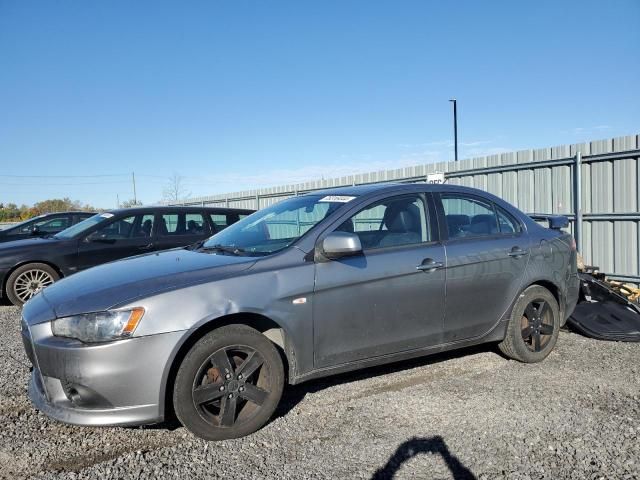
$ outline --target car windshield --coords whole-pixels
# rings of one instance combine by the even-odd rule
[[[265,255],[284,249],[293,243],[322,220],[355,197],[345,196],[306,195],[298,197],[293,197],[259,211],[243,219],[214,235],[204,243],[201,249],[206,250],[217,250],[234,254]]]
[[[94,226],[109,219],[114,215],[106,212],[101,214],[97,214],[86,219],[54,235],[55,238],[62,239],[70,239],[80,234]]]

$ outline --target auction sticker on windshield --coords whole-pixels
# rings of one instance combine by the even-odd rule
[[[326,196],[319,200],[321,202],[335,202],[346,203],[352,200],[357,197],[351,196],[343,196],[329,195],[331,196]]]
[[[114,216],[112,213],[102,213],[100,216],[104,218],[110,218]]]

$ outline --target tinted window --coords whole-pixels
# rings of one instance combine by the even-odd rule
[[[211,213],[210,218],[214,228],[214,232],[221,231],[229,225],[228,220],[226,214],[217,214]]]
[[[34,226],[37,226],[40,231],[45,232],[57,232],[65,229],[69,226],[71,222],[69,217],[59,217],[51,219],[41,221],[35,223]]]
[[[148,238],[152,236],[154,220],[154,214],[147,214],[143,215],[139,222],[136,223],[136,227],[131,237],[138,238]]]
[[[205,231],[205,226],[203,214],[194,214],[176,213],[174,214],[164,214],[160,216],[158,231],[159,235],[168,236],[193,235],[202,235]]]
[[[420,196],[414,195],[409,196],[394,197],[372,204],[359,212],[340,225],[337,231],[355,232],[359,236],[364,249],[370,249],[415,244],[430,241],[428,223],[425,206]]]
[[[28,234],[32,232],[33,228],[37,226],[41,232],[57,232],[66,229],[70,224],[69,217],[47,217],[40,219],[35,219],[26,222],[18,228],[15,228],[8,232],[9,235],[20,234]]]
[[[134,227],[136,216],[130,216],[115,221],[94,232],[90,237],[105,240],[113,240],[124,239],[136,236],[136,232],[134,231]]]
[[[473,197],[461,196],[453,194],[447,194],[442,196],[442,202],[449,234],[449,238],[457,238],[487,236],[498,234],[499,230],[494,209],[492,204]]]

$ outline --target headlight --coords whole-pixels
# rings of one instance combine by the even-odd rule
[[[99,312],[66,317],[52,321],[52,331],[55,336],[73,338],[88,343],[104,342],[124,338],[130,337],[133,333],[144,314],[145,310],[140,307],[130,309]]]

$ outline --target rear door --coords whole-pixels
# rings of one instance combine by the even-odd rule
[[[152,251],[157,249],[153,231],[155,219],[153,214],[146,214],[128,215],[124,214],[119,216],[79,241],[77,269],[80,270],[108,262]]]
[[[363,255],[316,263],[316,274],[313,307],[315,366],[322,367],[341,364],[435,345],[441,342],[445,300],[444,248],[438,240],[434,216],[427,207],[427,194],[394,195],[374,202],[347,218],[334,230],[356,232],[363,244]]]
[[[444,342],[450,342],[477,337],[486,333],[499,321],[519,292],[529,256],[529,240],[523,225],[509,213],[482,197],[458,193],[444,193],[434,195],[448,238],[445,242],[446,256],[446,303],[444,327]]]
[[[202,212],[181,212],[180,211],[157,214],[157,225],[156,229],[158,249],[167,249],[189,245],[206,238],[210,235],[209,227]]]

